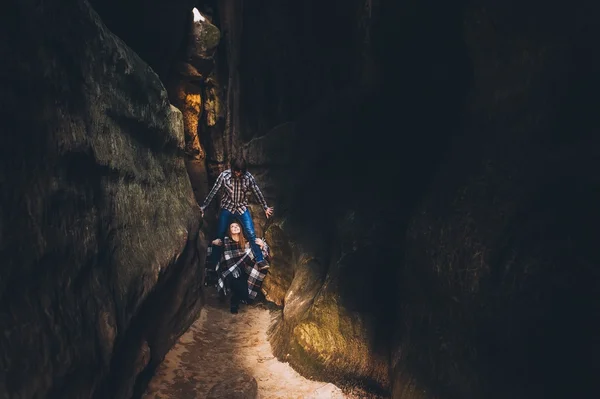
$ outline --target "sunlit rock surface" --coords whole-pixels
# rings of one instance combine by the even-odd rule
[[[266,299],[280,306],[284,304],[284,298],[294,276],[294,252],[287,237],[282,229],[276,225],[271,225],[267,230],[265,236],[266,241],[272,248],[271,254],[273,258],[269,271],[268,276],[263,283],[262,290]]]
[[[184,139],[181,113],[169,104],[165,90],[157,75],[134,52],[108,30],[85,1],[69,0],[61,2],[8,1],[0,18],[3,61],[0,65],[3,143],[0,147],[0,251],[1,255],[0,282],[0,396],[8,398],[130,398],[143,392],[145,381],[175,341],[194,320],[202,304],[201,281],[205,248],[199,239],[199,216],[183,160]]]
[[[205,83],[213,69],[215,62],[213,56],[215,49],[219,42],[220,36],[220,31],[195,9],[194,15],[198,15],[201,19],[194,18],[190,23],[190,28],[186,31],[189,35],[186,51],[186,57],[176,60],[174,68],[174,74],[169,79],[169,89],[173,104],[182,111],[184,118],[184,130],[186,137],[186,152],[191,159],[204,161],[206,156],[200,142],[199,134],[204,123],[203,113],[205,106]]]
[[[168,79],[167,87],[172,103],[182,111],[184,121],[186,165],[197,201],[201,203],[208,192],[209,183],[206,168],[206,152],[204,148],[207,138],[209,129],[214,126],[219,115],[219,94],[215,91],[214,74],[215,62],[214,55],[220,39],[220,30],[214,25],[194,7],[192,18],[186,31],[188,36],[184,42],[184,51],[174,63],[171,74]]]

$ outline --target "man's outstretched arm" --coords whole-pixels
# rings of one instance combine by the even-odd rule
[[[217,179],[211,190],[204,201],[204,202],[200,208],[202,212],[202,216],[204,213],[204,211],[208,206],[212,200],[215,195],[221,187],[223,183],[223,172],[222,172]]]
[[[261,205],[265,211],[267,218],[268,218],[272,215],[273,211],[273,209],[269,207],[254,178],[251,174],[250,177],[250,187],[256,198]]]

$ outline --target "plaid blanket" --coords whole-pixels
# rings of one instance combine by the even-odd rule
[[[249,299],[255,299],[267,273],[266,271],[259,271],[254,259],[254,255],[248,243],[246,244],[245,248],[241,248],[239,244],[225,236],[223,244],[223,253],[220,260],[215,269],[218,277],[217,284],[217,291],[223,290],[227,294],[227,288],[225,284],[226,277],[230,274],[235,278],[239,277],[243,272],[247,277]],[[269,248],[265,240],[265,245],[262,251],[265,259],[269,259]],[[208,246],[207,259],[212,255],[213,245]]]

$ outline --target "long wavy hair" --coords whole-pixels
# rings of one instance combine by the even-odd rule
[[[234,224],[238,225],[240,229],[240,233],[238,234],[239,240],[238,242],[242,249],[246,247],[246,243],[247,241],[243,233],[240,223],[236,222],[231,222],[228,229],[228,234],[229,238],[233,241],[231,230],[231,226]]]

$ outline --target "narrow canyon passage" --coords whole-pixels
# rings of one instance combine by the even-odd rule
[[[595,40],[600,30],[600,1],[544,2],[537,0],[304,0],[8,0],[0,15],[0,360],[0,399],[234,399],[233,388],[267,399],[322,399],[383,397],[397,399],[544,399],[599,398],[600,318],[600,112],[600,48]],[[222,190],[204,210],[199,207],[220,175],[240,154],[265,198],[248,204],[257,233],[271,248],[270,270],[260,289],[266,301],[231,312],[204,283],[208,243],[215,239]]]
[[[264,303],[242,306],[238,315],[231,315],[227,302],[219,302],[214,287],[207,290],[207,301],[198,319],[182,337],[168,354],[150,383],[143,399],[180,399],[205,398],[213,386],[240,375],[248,375],[256,380],[258,389],[258,398],[265,399],[350,399],[371,397],[361,393],[344,393],[333,384],[304,378],[291,368],[288,363],[279,362],[273,355],[267,336],[267,331],[276,312],[270,311]],[[230,393],[237,386],[232,384]]]

